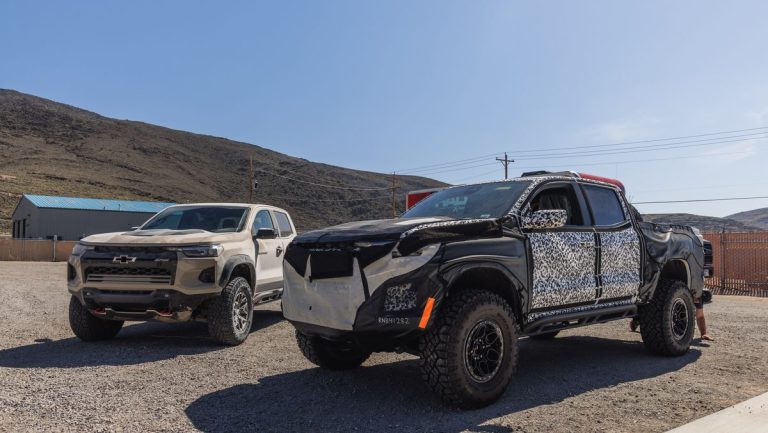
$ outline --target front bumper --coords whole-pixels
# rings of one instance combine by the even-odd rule
[[[352,275],[332,278],[314,278],[309,258],[303,275],[286,259],[284,266],[283,315],[301,332],[334,340],[354,340],[365,346],[391,346],[419,335],[427,328],[432,318],[432,314],[425,315],[428,303],[430,312],[436,310],[442,298],[444,284],[438,276],[438,261],[432,261],[440,247],[436,245],[424,249],[420,255],[395,258],[388,254],[363,267],[356,257],[353,262]]]
[[[98,317],[116,320],[153,320],[173,322],[190,320],[195,309],[203,302],[216,294],[186,295],[173,290],[138,291],[128,292],[86,288],[79,293],[81,301],[91,313]]]
[[[94,315],[109,319],[122,320],[143,320],[182,321],[189,320],[199,305],[206,300],[219,294],[222,289],[217,283],[223,268],[223,257],[199,258],[188,258],[179,253],[158,248],[124,247],[101,247],[86,252],[81,256],[71,256],[68,262],[67,282],[69,292],[80,300]]]

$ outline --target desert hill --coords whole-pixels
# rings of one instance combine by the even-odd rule
[[[297,225],[302,230],[353,220],[391,217],[391,175],[356,170],[308,161],[261,147],[228,139],[180,131],[140,122],[109,118],[71,106],[15,91],[0,89],[0,233],[10,233],[12,211],[21,193],[184,202],[245,202],[248,197],[249,158],[253,154],[255,174],[259,184],[253,200],[279,206],[291,211]],[[404,195],[408,190],[434,187],[444,185],[432,179],[410,176],[397,176],[397,192],[398,211],[403,211]],[[363,191],[344,189],[349,187],[371,189]]]
[[[768,230],[768,208],[762,208],[738,213],[725,217],[751,226],[759,227],[764,230]]]
[[[765,229],[758,226],[753,225],[727,217],[723,218],[697,215],[685,213],[671,213],[667,214],[647,214],[643,215],[644,220],[659,223],[686,225],[695,226],[703,232],[719,232],[723,230],[730,232],[757,231]]]

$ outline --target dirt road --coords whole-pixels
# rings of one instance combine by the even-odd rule
[[[126,326],[114,342],[83,344],[69,333],[64,264],[0,262],[0,431],[201,431],[205,432],[262,431],[463,432],[613,432],[628,431],[662,432],[768,390],[768,298],[718,297],[705,308],[715,343],[695,346],[685,357],[660,358],[646,353],[638,335],[628,332],[626,321],[566,331],[551,342],[522,340],[520,363],[515,381],[500,401],[486,409],[464,412],[445,409],[421,382],[414,356],[376,353],[360,369],[350,372],[321,371],[303,358],[295,344],[292,327],[282,320],[277,303],[258,308],[251,336],[241,347],[222,348],[207,337],[205,324],[170,325],[143,323]]]

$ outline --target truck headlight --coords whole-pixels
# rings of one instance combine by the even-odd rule
[[[213,244],[211,245],[200,245],[179,247],[169,248],[170,250],[179,252],[183,253],[186,257],[216,257],[220,255],[224,248],[219,244]]]
[[[79,242],[74,245],[71,255],[72,256],[80,256],[84,253],[89,250],[93,250],[94,248],[95,247],[89,245],[85,245]]]

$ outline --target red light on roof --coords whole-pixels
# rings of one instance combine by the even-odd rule
[[[623,192],[627,192],[624,185],[620,180],[605,177],[594,175],[582,173],[577,173],[581,178],[598,181],[611,184],[616,186],[620,188]]]

